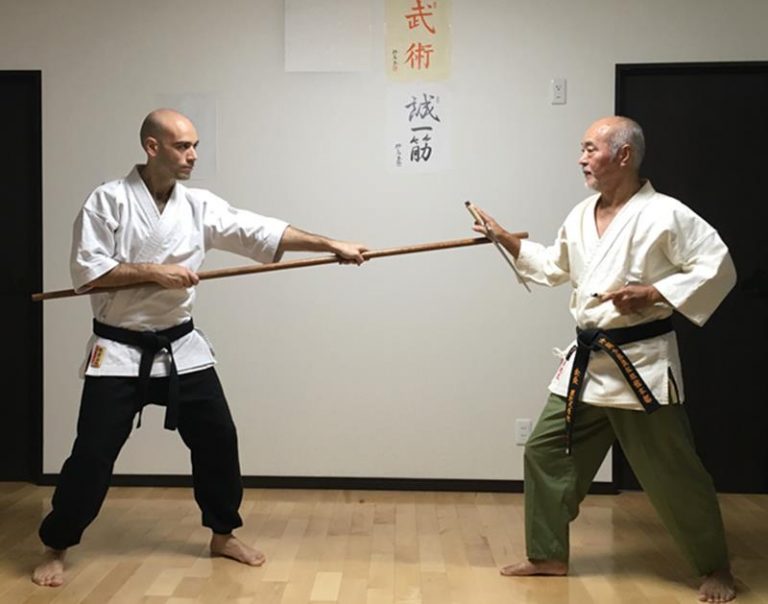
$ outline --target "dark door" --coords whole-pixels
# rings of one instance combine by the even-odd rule
[[[2,305],[2,389],[0,395],[0,480],[38,480],[41,470],[42,388],[42,309],[40,303],[31,303],[30,294],[41,289],[42,206],[41,181],[41,76],[39,71],[0,71],[0,122],[2,126],[2,144],[0,148],[0,171],[3,189],[2,219],[0,223],[0,301]]]
[[[675,317],[680,344],[686,393],[686,408],[692,424],[698,450],[719,491],[768,493],[768,402],[765,342],[768,332],[768,199],[768,62],[746,63],[633,65],[617,65],[616,84],[616,111],[638,121],[646,133],[647,151],[643,172],[657,190],[682,200],[716,228],[729,247],[738,271],[738,284],[703,329],[696,327],[680,316]],[[621,488],[636,488],[637,482],[620,454],[615,462],[617,484]]]

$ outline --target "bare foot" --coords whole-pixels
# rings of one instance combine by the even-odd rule
[[[500,574],[504,576],[532,576],[536,575],[559,576],[565,576],[568,572],[568,563],[556,560],[526,560],[526,561],[504,567],[500,570]]]
[[[736,595],[733,576],[728,568],[725,568],[705,576],[704,580],[699,589],[698,597],[699,601],[716,603],[732,601]]]
[[[64,557],[66,550],[55,550],[46,547],[43,557],[43,561],[34,569],[32,576],[32,581],[38,585],[43,586],[56,587],[61,586],[64,582]]]
[[[223,535],[213,533],[210,545],[211,555],[226,557],[251,566],[261,566],[266,560],[265,555],[261,552],[249,546],[231,534]]]

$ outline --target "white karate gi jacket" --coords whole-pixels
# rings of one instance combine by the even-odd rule
[[[559,231],[554,245],[547,247],[524,239],[515,265],[525,277],[539,284],[554,286],[570,281],[573,288],[569,306],[578,327],[610,329],[631,326],[669,317],[675,309],[698,326],[703,325],[735,284],[736,272],[727,248],[713,227],[679,201],[656,192],[648,181],[619,211],[600,238],[597,232],[594,210],[600,194],[590,196],[571,211]],[[628,344],[621,347],[660,403],[680,402],[684,400],[683,380],[676,336],[671,333]],[[589,404],[640,410],[641,406],[614,362],[603,351],[592,352],[581,399]],[[629,283],[649,284],[654,286],[670,304],[658,304],[639,313],[622,316],[611,302],[600,302],[593,294],[614,291]],[[565,397],[575,353],[568,358],[563,352],[561,362],[549,386],[551,392]],[[565,352],[575,345],[575,339]]]
[[[262,262],[277,261],[276,253],[287,223],[231,207],[227,202],[207,190],[188,188],[177,181],[162,215],[135,167],[126,178],[103,184],[88,197],[74,224],[70,267],[74,289],[79,292],[85,291],[87,284],[122,263],[178,264],[198,272],[209,248],[223,249]],[[93,314],[99,322],[134,330],[161,330],[190,320],[196,291],[194,287],[183,289],[167,289],[154,285],[91,295]],[[137,376],[141,352],[138,348],[94,336],[88,341],[88,353],[80,374],[98,376]],[[181,374],[204,369],[215,364],[213,352],[202,332],[196,329],[172,344],[177,371]],[[168,375],[169,355],[162,350],[154,359],[151,377]]]

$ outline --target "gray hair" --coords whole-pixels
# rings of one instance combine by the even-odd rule
[[[645,141],[643,132],[641,126],[633,120],[625,117],[621,117],[617,124],[612,127],[610,131],[610,139],[609,143],[613,157],[616,157],[620,149],[625,145],[629,145],[633,152],[633,168],[639,169],[645,154]]]

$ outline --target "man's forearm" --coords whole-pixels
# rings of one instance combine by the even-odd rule
[[[368,248],[361,244],[333,239],[303,231],[288,225],[283,233],[276,255],[279,259],[283,251],[304,251],[331,252],[337,255],[342,263],[351,263],[360,264],[365,261],[363,254]]]
[[[281,239],[278,249],[278,254],[285,251],[306,251],[329,252],[335,252],[335,247],[332,240],[326,237],[311,233],[306,232],[289,225],[285,230]]]
[[[108,288],[147,283],[154,283],[166,288],[183,288],[195,285],[200,281],[197,274],[184,266],[172,264],[128,263],[121,263],[107,273],[87,284],[88,288]]]
[[[500,230],[502,231],[496,235],[498,242],[505,247],[516,260],[519,256],[521,245],[521,239],[504,230]]]
[[[155,282],[157,272],[156,265],[145,263],[123,263],[118,265],[108,272],[89,283],[87,287],[99,288],[116,287],[140,283]]]

